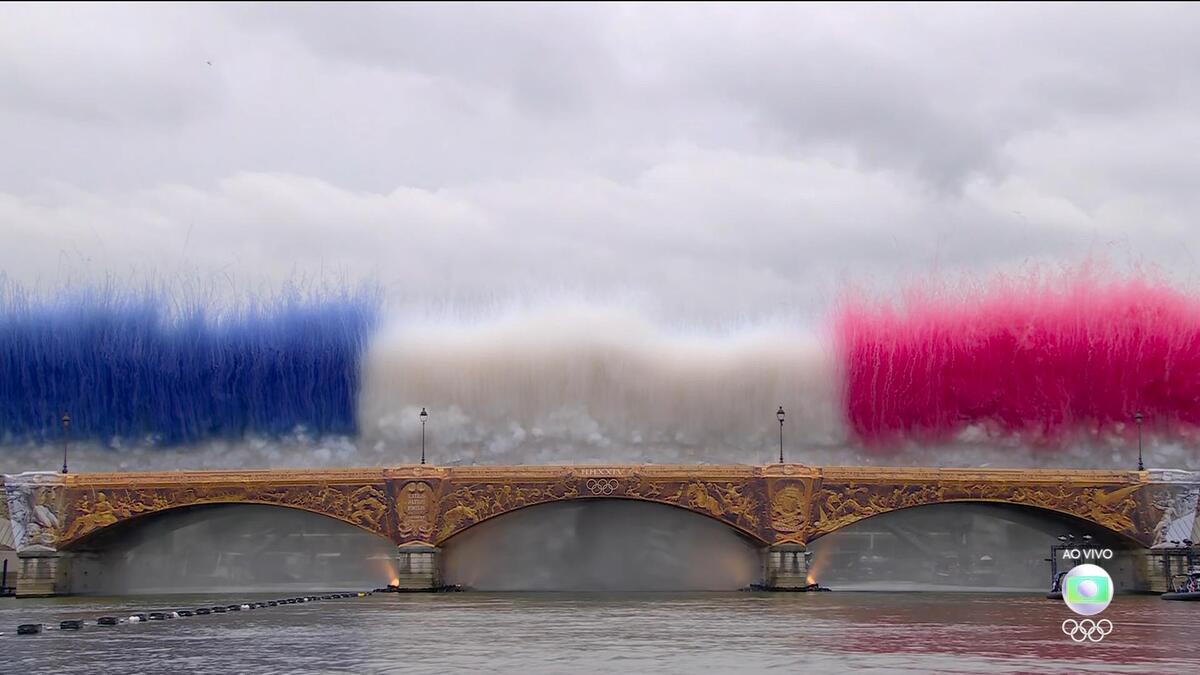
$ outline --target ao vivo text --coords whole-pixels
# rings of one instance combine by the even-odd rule
[[[1113,558],[1113,551],[1109,549],[1088,548],[1084,549],[1072,548],[1074,549],[1064,549],[1062,552],[1062,559],[1081,560],[1109,560]]]

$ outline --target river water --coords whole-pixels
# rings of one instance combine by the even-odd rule
[[[1119,596],[1104,614],[1116,627],[1102,642],[1075,644],[1061,632],[1061,622],[1072,616],[1061,603],[1030,594],[832,592],[803,594],[730,593],[525,593],[387,594],[111,627],[86,626],[82,631],[59,631],[59,620],[196,607],[289,596],[231,595],[76,597],[0,601],[0,671],[7,673],[255,672],[260,673],[410,673],[483,672],[549,673],[844,672],[1046,673],[1057,672],[1197,672],[1200,668],[1200,603],[1166,602],[1154,596]],[[16,636],[16,625],[27,622],[53,623],[41,636]]]

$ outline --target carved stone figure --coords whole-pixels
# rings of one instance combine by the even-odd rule
[[[15,550],[19,552],[31,550],[56,550],[59,538],[59,519],[57,514],[55,492],[62,479],[57,474],[28,473],[6,476],[4,485]]]

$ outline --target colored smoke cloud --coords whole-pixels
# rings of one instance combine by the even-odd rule
[[[354,434],[361,356],[375,320],[376,303],[370,293],[309,293],[293,288],[268,299],[231,308],[202,300],[184,301],[162,290],[122,291],[111,285],[83,290],[69,290],[55,298],[38,297],[12,285],[0,288],[0,442],[56,442],[63,437],[59,416],[68,411],[71,417],[70,437],[114,445],[126,441],[171,445],[215,437],[268,436],[304,432],[314,434]]]
[[[709,331],[663,326],[628,308],[590,303],[526,307],[460,318],[382,314],[377,292],[289,289],[251,301],[213,301],[203,293],[92,287],[49,297],[0,283],[0,444],[8,471],[54,463],[62,411],[73,417],[71,464],[86,470],[241,466],[378,465],[417,460],[421,435],[418,410],[429,408],[429,455],[437,463],[674,462],[766,463],[778,454],[777,405],[788,409],[785,449],[788,460],[819,464],[907,463],[1126,466],[1135,447],[1132,414],[1144,412],[1148,464],[1193,467],[1200,416],[1200,295],[1152,276],[1114,274],[1089,268],[1060,274],[1032,274],[961,285],[940,281],[911,288],[895,299],[846,295],[821,334],[783,319]]]
[[[833,321],[844,382],[843,407],[851,432],[875,450],[908,440],[935,443],[981,435],[987,438],[1014,437],[1033,447],[1052,448],[1073,442],[1132,437],[1134,412],[1144,412],[1146,430],[1172,437],[1191,437],[1200,423],[1200,299],[1154,277],[1115,277],[1087,268],[1061,274],[1034,274],[1021,278],[1003,277],[959,288],[936,283],[910,290],[899,303],[851,298],[842,303]]]

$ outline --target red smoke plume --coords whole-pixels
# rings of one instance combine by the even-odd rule
[[[1105,279],[1092,270],[1051,277],[1039,275],[1017,280],[1000,278],[983,285],[953,290],[943,285],[911,290],[899,304],[848,299],[842,303],[833,323],[844,377],[844,410],[850,426],[864,443],[877,448],[905,441],[948,441],[970,427],[991,437],[1016,436],[1025,442],[1049,448],[1085,436],[1132,435],[1134,413],[1140,410],[1155,433],[1188,436],[1200,429],[1200,299],[1160,280],[1142,277]]]

